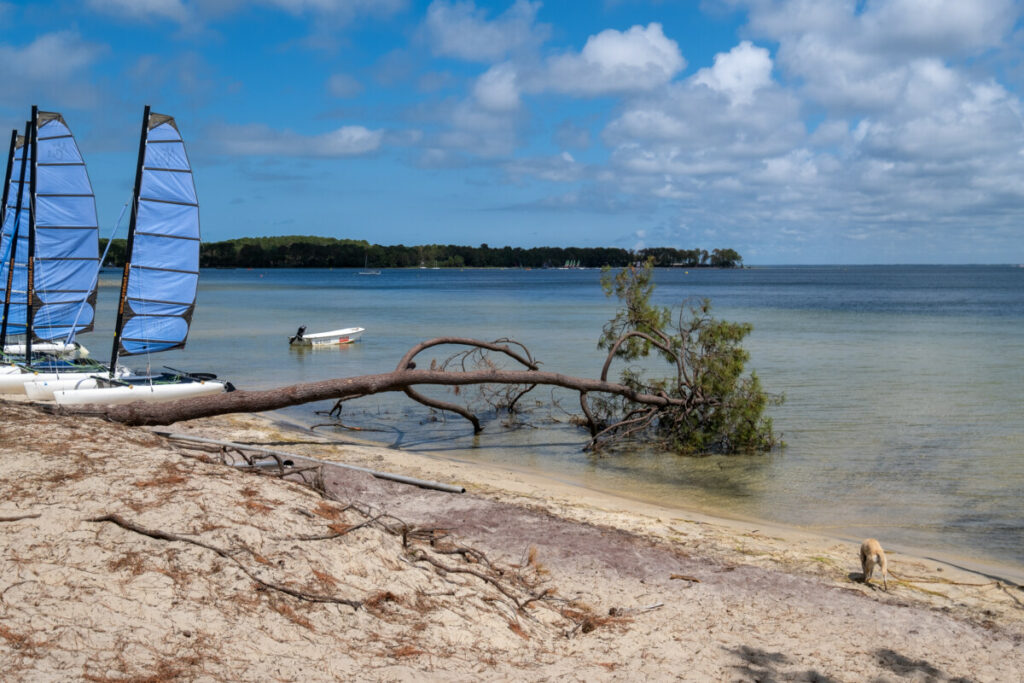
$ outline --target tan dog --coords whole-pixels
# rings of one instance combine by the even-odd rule
[[[860,549],[860,556],[863,573],[863,580],[866,584],[874,571],[875,566],[879,567],[882,575],[884,588],[887,592],[887,561],[886,556],[879,542],[876,539],[870,538],[864,541]]]

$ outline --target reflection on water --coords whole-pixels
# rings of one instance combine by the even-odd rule
[[[667,305],[689,297],[711,297],[717,316],[755,324],[746,346],[766,389],[786,394],[787,402],[771,412],[789,447],[773,456],[685,458],[640,450],[610,455],[581,452],[586,434],[566,422],[578,399],[569,394],[536,389],[529,427],[507,430],[492,422],[479,437],[457,416],[442,418],[402,397],[376,396],[345,404],[344,423],[382,430],[359,435],[409,449],[500,463],[648,500],[782,522],[856,536],[872,534],[889,543],[963,551],[1024,565],[1024,286],[1024,269],[989,267],[839,267],[833,268],[772,268],[737,271],[658,271],[656,300]],[[378,278],[360,278],[352,271],[204,271],[189,349],[152,357],[152,364],[216,371],[242,388],[261,388],[392,370],[406,349],[432,336],[457,335],[489,339],[510,336],[527,343],[546,369],[596,377],[604,359],[595,342],[616,306],[599,291],[597,271],[386,271]],[[368,329],[359,343],[320,351],[289,349],[288,338],[302,324],[321,330],[359,325]],[[96,339],[109,339],[114,293],[108,285],[101,293],[97,332],[84,342],[99,356],[105,355]],[[311,412],[332,407],[327,403],[289,409],[299,419],[320,421]],[[450,401],[443,389],[424,391]]]

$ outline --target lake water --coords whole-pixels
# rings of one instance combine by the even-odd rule
[[[372,397],[345,405],[345,423],[378,430],[358,435],[407,449],[498,463],[645,500],[769,520],[848,537],[877,536],[885,544],[958,554],[1024,566],[1024,267],[777,267],[742,270],[658,270],[656,301],[669,306],[689,297],[710,297],[716,316],[755,325],[745,345],[767,391],[785,393],[786,403],[770,412],[788,447],[769,456],[688,458],[641,451],[615,455],[582,453],[585,434],[567,423],[568,413],[549,406],[552,398],[569,412],[578,406],[575,395],[539,390],[531,426],[509,430],[490,422],[478,437],[459,416],[437,419],[428,409],[396,396]],[[602,324],[614,314],[615,301],[603,297],[597,270],[386,270],[379,277],[338,270],[204,270],[189,349],[152,356],[151,364],[213,371],[245,390],[390,370],[409,347],[433,336],[512,337],[527,344],[546,369],[597,377],[605,355],[595,348]],[[368,328],[361,343],[322,351],[290,350],[286,338],[302,323],[312,332],[351,326]],[[107,355],[117,274],[103,272],[97,331],[81,339],[101,358]],[[312,410],[330,408],[331,402],[288,409],[291,415],[307,422],[323,421]]]

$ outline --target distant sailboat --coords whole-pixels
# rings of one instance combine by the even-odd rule
[[[364,259],[364,269],[357,274],[362,275],[381,275],[381,270],[371,269],[368,268],[368,252]]]
[[[182,138],[173,117],[154,113],[146,106],[144,112],[125,263],[111,357],[111,367],[115,367],[119,357],[155,353],[184,347],[195,305],[199,271],[199,208],[191,169]],[[169,369],[167,373],[113,377],[99,380],[94,388],[80,388],[54,391],[54,397],[58,404],[115,404],[139,401],[166,401],[234,389],[208,373],[189,373]]]

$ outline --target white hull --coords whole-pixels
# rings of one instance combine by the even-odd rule
[[[132,403],[138,401],[151,402],[164,402],[205,395],[221,393],[225,391],[225,383],[220,381],[205,381],[176,384],[136,385],[86,389],[55,391],[53,395],[58,405],[73,405],[92,404],[115,405]]]
[[[66,374],[50,379],[35,379],[24,384],[25,393],[29,399],[34,401],[53,400],[55,391],[62,390],[96,389],[99,385],[96,379],[97,375],[83,373],[83,377],[71,378]],[[102,376],[106,376],[105,372]]]
[[[357,341],[365,330],[365,328],[357,327],[329,331],[327,332],[304,335],[301,339],[297,339],[290,345],[299,346],[321,346],[345,344]]]
[[[89,356],[89,350],[80,344],[70,344],[51,342],[38,342],[32,344],[33,356],[36,353],[42,353],[60,356],[68,358],[85,358]],[[27,347],[23,344],[6,344],[3,349],[5,353],[13,355],[24,355]]]
[[[4,371],[0,376],[0,394],[28,394],[30,398],[34,397],[29,393],[28,385],[45,385],[52,382],[67,382],[69,390],[80,380],[107,376],[108,372],[95,370],[79,372],[68,371],[62,372],[21,372],[17,366],[5,366]],[[38,397],[33,400],[52,399],[52,390],[47,393],[43,387],[32,387]],[[131,372],[126,368],[120,368],[115,375],[119,377]],[[7,370],[7,368],[14,368],[13,372]]]

